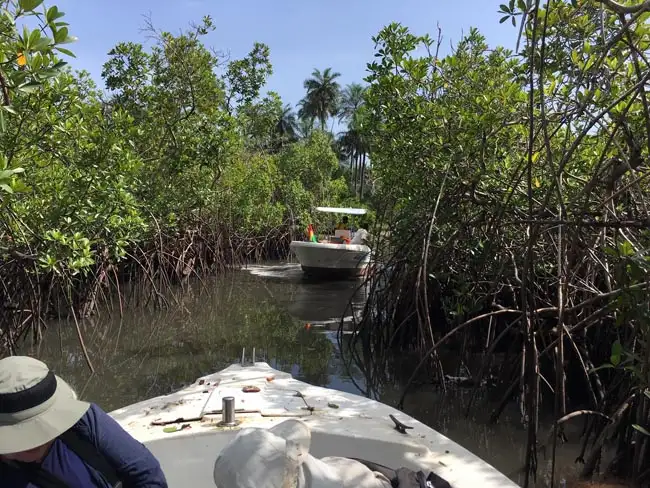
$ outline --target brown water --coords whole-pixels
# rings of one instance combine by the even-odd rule
[[[197,283],[182,296],[180,304],[165,310],[125,310],[121,319],[118,307],[93,319],[81,322],[80,326],[95,372],[91,374],[84,360],[74,325],[69,323],[51,324],[38,351],[32,351],[71,383],[81,397],[98,404],[108,411],[150,397],[168,393],[194,381],[196,377],[218,370],[238,360],[244,347],[249,357],[255,347],[257,357],[305,382],[358,394],[365,393],[367,387],[362,365],[347,367],[341,357],[336,336],[340,318],[358,312],[365,300],[364,292],[356,292],[357,282],[313,283],[304,280],[299,266],[292,264],[273,264],[266,266],[254,266]],[[430,385],[411,393],[406,402],[405,411],[472,451],[518,482],[524,482],[521,474],[526,438],[516,405],[509,405],[498,424],[490,424],[487,417],[498,401],[485,391],[468,418],[464,412],[470,395],[470,390],[450,389],[446,394]],[[580,425],[576,424],[567,433],[572,443],[561,447],[559,457],[563,476],[575,471],[573,462],[578,452],[577,440]],[[391,371],[393,380],[373,393],[379,400],[394,406],[400,398],[405,375],[398,371]],[[548,463],[540,454],[540,487]],[[546,431],[542,431],[539,439],[546,440]],[[348,341],[350,336],[345,334],[342,341]],[[351,299],[352,311],[346,307]]]

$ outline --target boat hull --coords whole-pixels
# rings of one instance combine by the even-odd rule
[[[367,245],[321,243],[298,241],[292,241],[290,247],[306,275],[312,277],[338,279],[359,277],[365,275],[370,259],[370,249]]]

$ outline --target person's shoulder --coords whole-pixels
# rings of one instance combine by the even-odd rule
[[[107,413],[99,406],[96,403],[90,402],[88,412],[91,412],[97,414],[107,415]]]
[[[74,428],[78,432],[85,433],[87,436],[92,438],[98,424],[103,423],[103,420],[109,415],[98,406],[94,403],[89,403],[89,408],[76,424]]]
[[[87,422],[94,418],[98,416],[105,415],[107,414],[96,404],[91,402],[86,412],[81,418],[78,422]]]

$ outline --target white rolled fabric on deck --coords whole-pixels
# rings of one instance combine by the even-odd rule
[[[289,419],[269,429],[245,428],[221,451],[214,464],[214,483],[219,488],[391,488],[391,482],[383,474],[372,471],[360,462],[351,459],[339,457],[326,457],[318,459],[310,455],[311,433],[309,427],[301,420]]]

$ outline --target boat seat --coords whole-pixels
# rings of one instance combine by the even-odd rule
[[[334,236],[338,238],[351,240],[351,231],[346,229],[336,229],[335,232]]]

